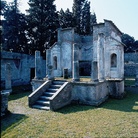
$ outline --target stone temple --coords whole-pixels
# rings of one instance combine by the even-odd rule
[[[117,98],[122,98],[124,94],[124,46],[121,42],[121,32],[112,21],[104,20],[104,23],[95,24],[93,27],[93,34],[89,36],[83,36],[79,35],[74,32],[74,28],[58,29],[58,40],[51,48],[46,51],[46,78],[39,77],[41,73],[40,56],[39,51],[36,51],[36,76],[32,81],[33,93],[29,95],[28,99],[29,101],[29,106],[36,108],[49,110],[56,110],[74,101],[76,101],[81,104],[94,105],[96,106],[104,102],[109,96]],[[88,82],[81,82],[80,80],[81,76],[89,76],[92,80]],[[57,77],[72,78],[71,82],[60,80],[56,80]]]

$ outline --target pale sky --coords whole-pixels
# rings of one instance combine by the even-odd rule
[[[135,40],[138,40],[138,0],[89,0],[91,3],[91,12],[93,12],[93,10],[96,14],[98,24],[99,22],[103,22],[103,19],[112,20],[116,26],[120,29],[121,32],[126,33],[135,38]],[[72,11],[73,0],[55,0],[55,5],[56,3],[57,10],[60,10],[62,7],[65,11],[68,8]],[[29,7],[27,3],[30,0],[18,0],[20,4],[19,10],[20,8],[21,12],[25,12],[25,9],[28,9]],[[5,0],[10,2],[13,0]]]

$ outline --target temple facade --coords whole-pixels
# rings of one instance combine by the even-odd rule
[[[58,42],[53,45],[51,49],[47,50],[47,55],[50,55],[47,59],[47,70],[49,65],[53,66],[53,76],[55,77],[59,77],[63,76],[63,73],[64,69],[68,69],[68,73],[69,77],[74,77],[78,72],[79,77],[82,76],[91,76],[91,79],[94,81],[110,80],[115,79],[123,79],[124,73],[124,46],[121,42],[121,37],[122,33],[121,32],[115,25],[112,21],[104,20],[104,23],[97,24],[93,26],[93,35],[89,36],[81,36],[75,33],[73,28],[61,29],[58,30]],[[77,79],[79,78],[75,78],[73,79]]]

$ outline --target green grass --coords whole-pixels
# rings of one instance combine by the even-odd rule
[[[129,85],[135,85],[135,78],[133,77],[126,77],[124,83],[125,81],[125,85],[131,86]]]
[[[63,138],[67,137],[72,138],[92,138],[99,137],[97,138],[109,137],[113,138],[114,137],[123,137],[127,138],[134,137],[138,137],[138,94],[135,94],[128,92],[125,98],[121,100],[110,99],[99,107],[86,106],[80,105],[70,105],[63,108],[55,112],[33,109],[28,107],[28,96],[30,93],[26,93],[10,95],[9,100],[9,109],[11,113],[9,115],[2,119],[1,126],[2,126],[1,131],[1,137],[4,138],[59,138],[63,137]]]

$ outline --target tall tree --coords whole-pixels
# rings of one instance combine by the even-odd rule
[[[58,14],[56,12],[56,7],[54,4],[54,0],[29,0],[29,5],[30,7],[28,11],[28,36],[30,40],[30,48],[32,53],[34,53],[35,50],[40,50],[42,54],[43,56],[47,47],[48,48],[54,44],[55,41],[56,43],[56,30],[59,26],[58,18]]]
[[[138,52],[138,40],[136,40],[133,45],[133,50]]]
[[[73,9],[72,7],[73,14],[75,21],[76,32],[80,34],[81,34],[81,28],[80,30],[81,26],[81,20],[82,10],[85,0],[74,0],[73,3]]]
[[[93,31],[93,25],[97,23],[97,21],[96,14],[94,13],[90,15],[90,32],[92,35]]]
[[[73,15],[72,11],[71,13],[69,9],[68,9],[64,12],[62,8],[58,14],[59,16],[59,21],[60,27],[64,28],[71,27],[75,27]]]
[[[2,46],[4,50],[16,52],[25,52],[27,41],[25,34],[26,23],[25,19],[25,15],[21,13],[20,12],[18,8],[17,0],[12,1],[14,2],[8,4],[5,9],[3,13],[4,18],[5,20],[3,21],[2,28],[2,32],[3,42]]]
[[[1,3],[0,9],[1,11],[0,15],[3,15],[5,10],[6,10],[6,8],[7,2],[4,0],[2,0]]]
[[[127,34],[123,34],[121,38],[122,42],[127,46],[125,48],[124,46],[124,51],[127,52],[134,52],[133,49],[133,47],[135,40],[134,38]]]
[[[85,1],[84,5],[83,5],[81,18],[80,25],[80,29],[81,27],[80,32],[81,34],[86,35],[90,34],[91,30],[90,32],[90,21],[91,17],[90,8],[90,2],[86,1]]]

